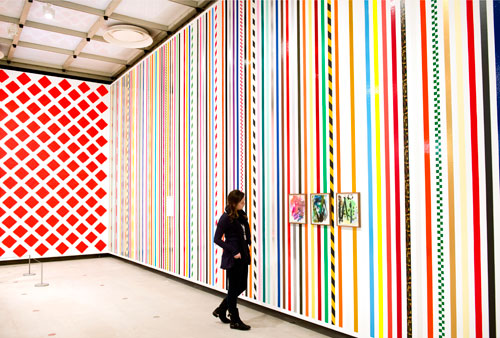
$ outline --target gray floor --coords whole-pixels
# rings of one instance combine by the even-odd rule
[[[50,262],[44,263],[44,280],[51,284],[43,288],[33,287],[40,279],[38,263],[33,268],[37,276],[25,277],[21,274],[27,271],[27,265],[8,265],[0,266],[0,338],[42,337],[52,336],[73,338],[84,337],[135,337],[219,337],[325,337],[318,333],[240,304],[241,316],[247,324],[252,325],[252,331],[246,332],[233,330],[212,316],[211,312],[218,304],[221,297],[114,258],[100,258]]]

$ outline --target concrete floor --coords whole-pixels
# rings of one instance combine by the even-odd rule
[[[127,337],[201,337],[205,338],[216,337],[325,337],[319,333],[266,314],[243,305],[239,306],[242,319],[253,328],[247,332],[233,330],[211,315],[212,310],[219,304],[221,297],[185,284],[115,258],[97,258],[50,262],[44,263],[44,280],[51,286],[41,288],[33,286],[40,281],[40,264],[32,266],[36,276],[23,277],[23,273],[27,272],[27,265],[0,265],[0,338],[44,337],[51,336],[75,338],[84,337],[100,338]]]

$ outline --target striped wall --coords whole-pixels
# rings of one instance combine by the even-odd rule
[[[112,167],[110,248],[113,253],[217,289],[225,289],[225,276],[219,265],[222,250],[211,242],[228,192],[238,187],[246,192],[252,235],[252,260],[247,298],[259,303],[357,337],[496,337],[499,314],[496,310],[498,283],[495,261],[499,261],[498,232],[493,228],[500,216],[498,84],[500,71],[500,3],[491,1],[437,0],[419,1],[397,0],[253,1],[219,2],[111,86]],[[331,193],[332,219],[330,226],[288,224],[287,201],[288,193]],[[361,192],[361,228],[340,228],[335,225],[333,193],[352,191]],[[174,196],[174,214],[168,216],[167,196]]]

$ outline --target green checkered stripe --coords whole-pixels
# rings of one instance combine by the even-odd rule
[[[443,173],[442,161],[441,110],[440,84],[439,55],[439,46],[438,15],[437,0],[431,0],[432,43],[433,80],[434,100],[434,129],[436,156],[435,164],[436,182],[437,230],[437,242],[438,286],[438,314],[439,337],[445,337],[445,310],[444,259],[444,249],[443,202]]]

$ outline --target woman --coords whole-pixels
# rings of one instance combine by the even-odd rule
[[[236,306],[238,296],[247,289],[248,267],[250,263],[250,253],[249,246],[251,245],[249,223],[245,212],[242,210],[245,204],[244,193],[238,190],[234,190],[228,195],[225,213],[220,217],[214,237],[214,242],[218,245],[223,248],[223,252],[221,262],[221,269],[226,269],[229,286],[227,295],[219,306],[213,311],[213,315],[219,318],[224,323],[230,322],[231,329],[249,330],[250,326],[243,323],[239,316],[239,312]],[[229,310],[230,320],[226,317],[226,310]],[[221,240],[224,235],[225,241]]]

